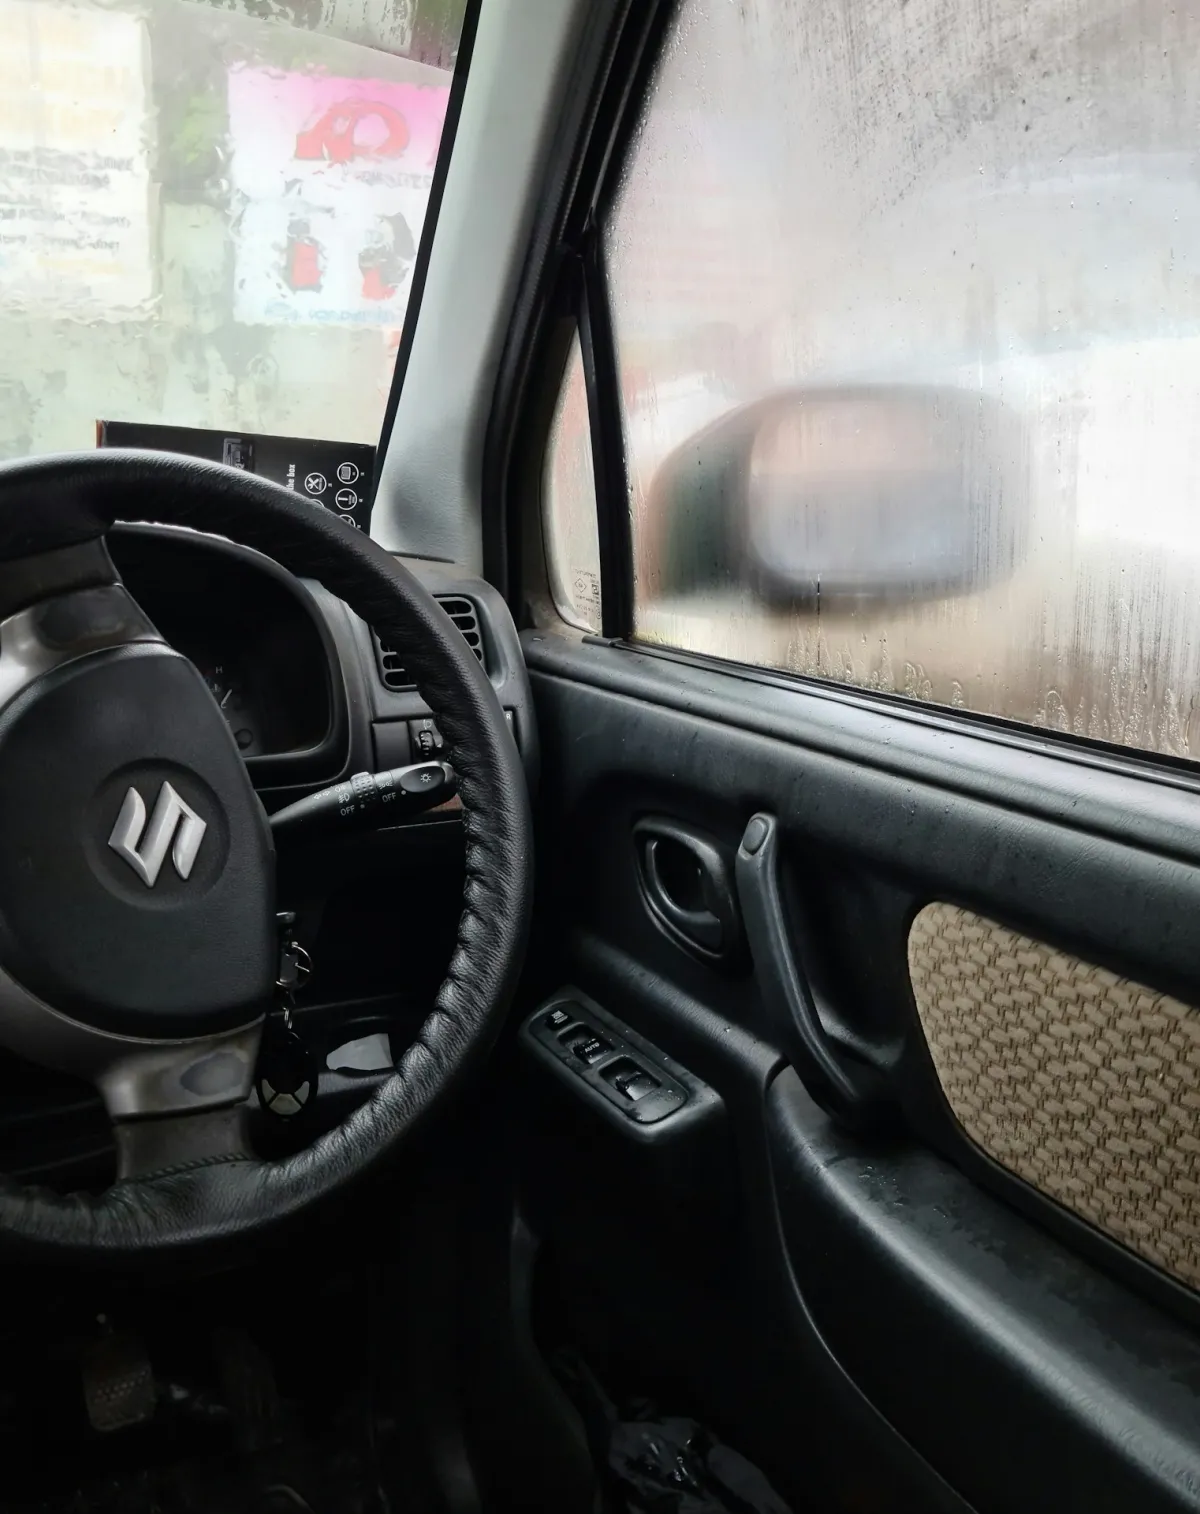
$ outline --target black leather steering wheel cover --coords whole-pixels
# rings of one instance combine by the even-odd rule
[[[298,575],[317,579],[385,637],[404,645],[407,667],[437,719],[457,773],[465,837],[464,900],[457,941],[444,983],[416,1040],[372,1099],[304,1152],[281,1161],[238,1160],[118,1184],[101,1195],[61,1195],[0,1179],[0,1245],[6,1253],[58,1259],[147,1261],[156,1254],[174,1257],[215,1242],[257,1233],[299,1214],[377,1166],[443,1095],[482,1059],[498,1032],[522,964],[532,901],[532,831],[525,775],[495,692],[455,626],[407,568],[370,540],[307,500],[261,478],[205,462],[163,454],[104,450],[0,466],[0,545],[0,555],[19,556],[10,544],[31,541],[19,519],[63,520],[69,534],[48,546],[100,536],[117,518],[178,525],[221,535],[258,549]]]

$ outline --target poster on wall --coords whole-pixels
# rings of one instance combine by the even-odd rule
[[[141,16],[51,4],[44,0],[0,0],[0,305],[92,320],[116,320],[149,312],[154,289],[150,208],[150,124],[146,30]]]
[[[234,319],[249,324],[335,324],[397,327],[402,323],[448,100],[449,87],[236,67],[227,76],[233,184],[237,199]]]

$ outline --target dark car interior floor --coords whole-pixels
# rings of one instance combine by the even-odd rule
[[[770,1456],[772,1394],[736,1339],[741,1324],[722,1304],[738,1288],[727,1258],[667,1269],[654,1256],[664,1217],[642,1213],[614,1176],[608,1221],[597,1227],[587,1214],[604,1191],[603,1154],[566,1146],[520,1203],[514,1188],[523,1152],[553,1150],[555,1121],[528,1117],[493,1085],[412,1147],[400,1171],[359,1192],[322,1223],[269,1242],[224,1268],[145,1276],[8,1270],[9,1309],[0,1336],[0,1505],[4,1510],[117,1514],[275,1514],[463,1514],[520,1509],[639,1510],[634,1487],[653,1490],[651,1508],[774,1513],[788,1508],[760,1470],[728,1447],[689,1378],[698,1357],[737,1373],[764,1416],[762,1452]],[[712,1324],[671,1369],[680,1289]],[[542,1245],[528,1217],[549,1204],[561,1222],[561,1250]],[[633,1483],[609,1468],[615,1438],[632,1432]],[[695,1241],[670,1218],[666,1229],[686,1252]],[[820,1507],[797,1485],[792,1509]],[[499,1064],[516,1077],[511,1045]],[[704,1458],[715,1446],[719,1454],[710,1478]]]
[[[463,1265],[476,1255],[484,1232],[463,1224],[471,1145],[463,1131],[415,1144],[409,1177],[360,1194],[321,1223],[260,1246],[223,1269],[141,1278],[55,1273],[12,1278],[23,1302],[6,1316],[0,1354],[0,1453],[5,1471],[0,1505],[7,1510],[218,1511],[312,1509],[312,1514],[480,1508],[482,1495],[465,1449],[455,1341],[467,1329],[471,1297]]]

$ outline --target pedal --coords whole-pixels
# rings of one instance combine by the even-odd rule
[[[89,1421],[95,1430],[106,1433],[143,1423],[154,1417],[157,1401],[157,1392],[150,1361],[144,1345],[137,1336],[110,1333],[85,1348],[80,1362],[85,1403]]]
[[[212,1347],[222,1388],[223,1398],[231,1420],[239,1450],[254,1454],[278,1442],[283,1432],[285,1416],[272,1365],[268,1357],[244,1329],[222,1326],[214,1332]]]

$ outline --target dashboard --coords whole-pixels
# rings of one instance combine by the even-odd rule
[[[260,553],[225,540],[178,528],[128,525],[115,528],[108,539],[112,556],[127,586],[165,639],[197,664],[228,722],[254,782],[269,810],[357,771],[395,768],[441,750],[429,708],[403,671],[404,649],[381,644],[367,625],[317,583],[298,579]],[[485,668],[506,713],[532,785],[537,775],[537,745],[530,690],[516,630],[503,599],[483,580],[465,577],[446,565],[411,560],[406,564],[443,606]]]
[[[239,749],[247,759],[313,750],[322,744],[330,731],[334,693],[331,675],[331,647],[299,584],[265,561],[197,536],[131,527],[112,533],[111,554],[126,584],[164,638],[196,664],[232,730]]]

